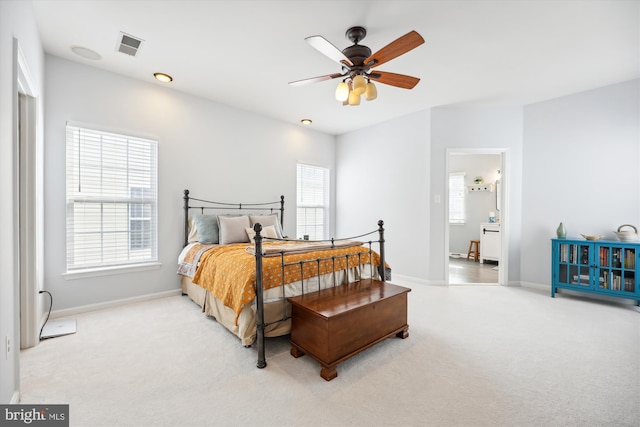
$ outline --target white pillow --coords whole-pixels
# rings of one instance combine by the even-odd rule
[[[267,226],[262,228],[261,234],[263,237],[278,238],[276,230],[274,226]],[[255,244],[254,238],[256,233],[253,228],[250,227],[245,230],[248,237],[249,237],[250,243]]]
[[[277,234],[277,238],[283,238],[283,235],[280,222],[279,217],[277,213],[262,215],[249,215],[250,223],[252,228],[256,223],[260,223],[263,227],[269,226],[273,226]]]
[[[246,228],[250,227],[250,221],[248,216],[229,217],[220,215],[218,216],[219,234],[219,244],[248,243],[249,239],[245,230]]]
[[[193,217],[189,217],[188,224],[188,240],[187,238],[188,243],[196,243],[199,241],[197,228],[195,224],[195,221]]]

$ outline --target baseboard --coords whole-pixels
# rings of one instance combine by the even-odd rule
[[[407,285],[415,285],[438,286],[447,286],[446,281],[445,283],[444,279],[438,280],[429,280],[421,279],[409,276],[400,275],[393,273],[391,282],[400,285],[406,284]],[[511,281],[506,286],[514,287],[524,286],[523,282],[515,281]],[[533,285],[549,288],[549,285],[544,285],[530,284]]]
[[[9,403],[12,404],[18,404],[20,401],[20,392],[18,391],[14,391],[14,392],[11,399]]]
[[[402,285],[428,285],[435,284],[427,280],[417,278],[410,276],[401,275],[393,273],[390,282],[395,284]]]
[[[543,284],[532,282],[522,282],[522,281],[516,286],[519,286],[531,288],[539,290],[545,290],[549,292],[551,288],[549,284]]]
[[[129,298],[82,306],[66,309],[52,311],[50,317],[51,319],[75,315],[88,312],[135,303],[153,300],[168,297],[181,295],[181,289],[177,289],[169,291]]]

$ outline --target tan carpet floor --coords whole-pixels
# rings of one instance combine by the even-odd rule
[[[39,346],[21,352],[21,403],[69,404],[71,426],[104,426],[640,426],[640,311],[628,302],[614,302],[563,294],[551,299],[546,289],[492,286],[414,286],[409,296],[409,339],[389,339],[338,366],[338,377],[329,383],[319,376],[319,364],[307,356],[295,359],[289,354],[288,337],[267,340],[267,368],[256,369],[256,349],[241,347],[239,340],[210,318],[205,317],[188,297],[171,297],[77,315],[78,333],[42,341]]]

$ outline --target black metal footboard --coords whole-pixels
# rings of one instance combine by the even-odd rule
[[[263,260],[264,256],[263,249],[263,240],[265,239],[261,234],[262,228],[261,224],[255,224],[254,229],[256,233],[254,238],[255,244],[256,276],[256,282],[255,286],[256,296],[256,341],[258,354],[257,367],[262,368],[267,366],[265,351],[265,329],[269,324],[265,323],[264,314],[264,291]],[[385,257],[384,221],[378,220],[378,229],[360,236],[356,236],[340,240],[352,240],[373,234],[378,233],[378,240],[367,242],[369,246],[369,259],[371,264],[373,263],[372,256],[372,243],[379,243],[379,252],[380,262],[377,273],[382,281],[386,281],[387,275]],[[335,257],[330,257],[308,261],[303,261],[303,263],[318,262],[318,283],[320,287],[320,262],[332,259],[335,265]],[[277,322],[287,320],[286,303],[286,299],[284,296],[284,282],[282,287],[283,291],[283,318]],[[348,259],[349,255],[346,255],[347,258],[345,275],[348,281],[349,260]],[[282,265],[283,271],[286,266],[284,259],[284,253],[281,253]],[[336,286],[335,275],[336,272],[334,267],[334,286]],[[359,259],[358,265],[361,269],[362,263]],[[304,280],[303,278],[302,289],[304,294]],[[331,239],[332,244],[336,239]],[[372,270],[371,277],[375,274]],[[284,270],[283,272],[283,282],[284,280]]]

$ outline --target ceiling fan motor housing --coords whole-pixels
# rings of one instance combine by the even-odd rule
[[[341,52],[353,63],[355,67],[351,67],[351,71],[368,71],[366,70],[358,70],[358,68],[363,66],[364,60],[370,57],[372,52],[370,48],[366,46],[357,44],[364,39],[367,33],[365,28],[360,26],[356,26],[348,29],[345,35],[354,44],[346,48]]]
[[[367,46],[355,44],[346,48],[342,51],[345,56],[356,66],[362,66],[365,60],[371,56],[371,49]]]

